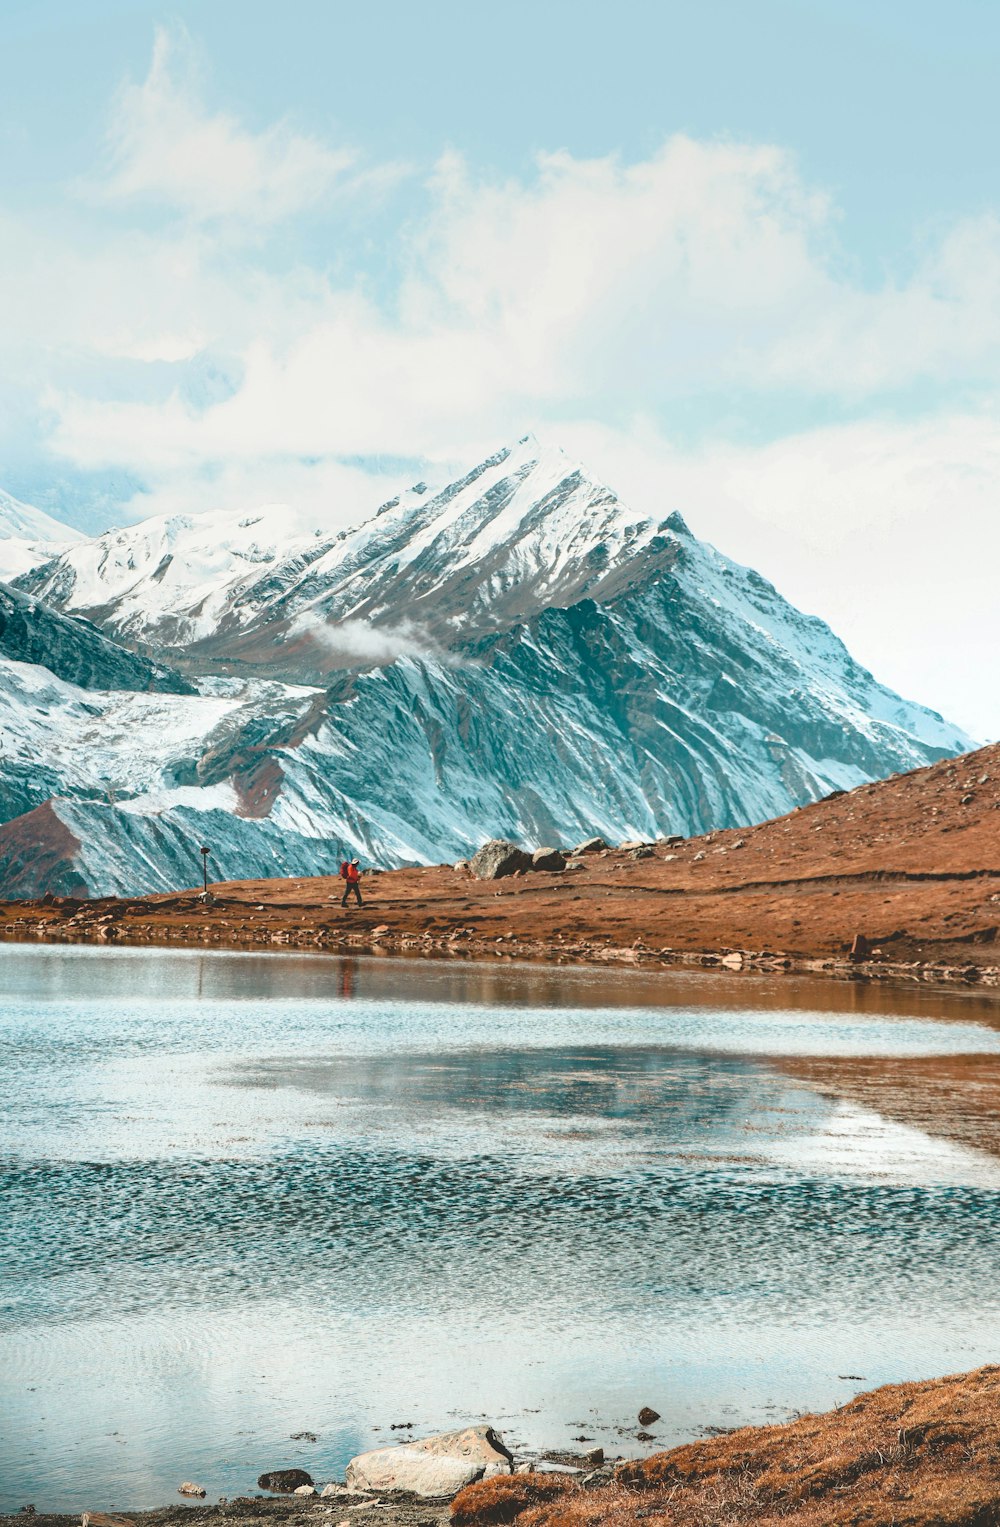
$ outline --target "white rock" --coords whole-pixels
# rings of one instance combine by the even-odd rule
[[[303,1484],[295,1489],[293,1493],[297,1496],[313,1496],[317,1494],[315,1486]]]
[[[513,1461],[500,1436],[490,1426],[476,1426],[396,1446],[373,1450],[357,1456],[346,1467],[347,1486],[380,1491],[401,1490],[427,1498],[452,1497],[468,1484],[477,1480],[511,1472]]]

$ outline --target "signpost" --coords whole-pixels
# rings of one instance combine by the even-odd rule
[[[203,857],[203,869],[204,893],[207,897],[208,891],[208,882],[207,873],[208,857],[211,851],[208,846],[201,846],[200,852]]]

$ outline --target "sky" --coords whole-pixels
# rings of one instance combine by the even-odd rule
[[[441,481],[527,431],[563,448],[645,514],[681,512],[695,532],[766,575],[798,606],[823,617],[883,682],[947,714],[980,741],[1000,737],[1000,514],[1000,7],[991,0],[698,0],[509,0],[501,7],[469,1],[181,0],[0,0],[0,487],[89,532],[152,514],[285,503],[324,526],[354,523],[415,477]]]

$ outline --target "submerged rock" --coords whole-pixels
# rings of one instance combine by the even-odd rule
[[[486,842],[473,857],[469,865],[470,872],[479,880],[490,880],[512,875],[518,871],[528,870],[533,866],[531,856],[517,845],[507,840],[494,839]]]
[[[266,1472],[259,1476],[257,1483],[260,1489],[282,1494],[293,1494],[302,1486],[313,1486],[314,1482],[311,1476],[300,1467]]]
[[[354,1457],[347,1466],[346,1480],[349,1487],[380,1491],[401,1490],[427,1498],[452,1497],[471,1482],[512,1472],[513,1460],[500,1435],[490,1426],[476,1426],[399,1445],[370,1451]]]

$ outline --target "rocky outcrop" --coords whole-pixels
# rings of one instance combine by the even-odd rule
[[[452,1497],[472,1482],[512,1472],[513,1460],[500,1435],[490,1426],[475,1426],[392,1447],[373,1450],[354,1457],[347,1466],[346,1481],[350,1488],[382,1491],[399,1490],[430,1498]]]
[[[609,846],[601,836],[594,836],[581,843],[572,851],[574,857],[606,851]]]
[[[490,839],[478,850],[469,863],[470,872],[477,878],[483,880],[497,879],[532,868],[532,856],[515,843],[501,839]]]

